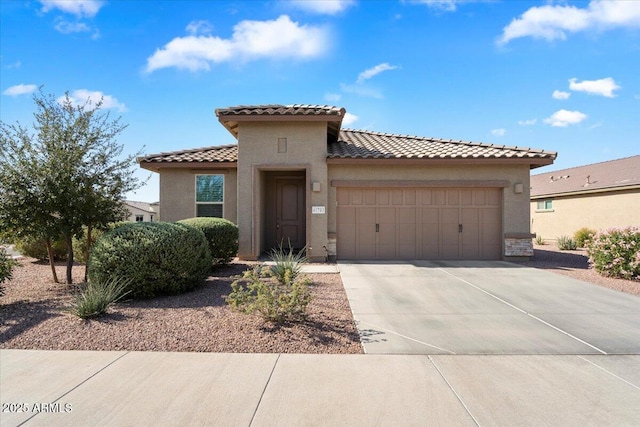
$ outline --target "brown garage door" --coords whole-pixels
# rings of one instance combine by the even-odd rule
[[[348,188],[340,187],[337,192],[338,205],[337,212],[337,258],[344,259],[501,259],[501,247],[502,189],[492,188]]]

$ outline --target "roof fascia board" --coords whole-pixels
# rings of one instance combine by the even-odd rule
[[[524,164],[529,165],[531,169],[533,165],[542,166],[552,164],[554,159],[526,158],[486,158],[468,157],[466,158],[372,158],[327,158],[327,164],[346,165],[378,165],[382,164],[389,165],[421,165],[428,164],[467,165],[471,164],[476,165],[481,164],[485,165],[506,164]]]
[[[157,173],[160,169],[225,169],[237,168],[237,162],[174,162],[144,162],[140,162],[140,167]]]
[[[628,186],[618,187],[608,187],[590,190],[583,190],[567,192],[549,193],[538,195],[531,195],[531,200],[542,199],[552,197],[560,197],[580,195],[593,194],[603,193],[610,192],[615,192],[629,190],[640,190],[640,184]]]

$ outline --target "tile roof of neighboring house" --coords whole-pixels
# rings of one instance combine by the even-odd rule
[[[557,157],[555,152],[527,148],[449,140],[365,131],[345,129],[340,131],[340,137],[337,142],[328,144],[328,154],[329,158],[406,159],[464,159],[468,158],[489,159],[547,159],[551,161]]]
[[[611,190],[633,187],[640,188],[640,155],[614,160],[533,175],[530,182],[532,198],[573,193],[580,193],[596,191]]]
[[[125,200],[123,202],[124,204],[137,209],[147,212],[154,213],[158,211],[157,207],[159,203],[151,203],[135,201]]]
[[[331,159],[523,159],[533,161],[540,161],[544,164],[550,163],[557,157],[555,152],[518,147],[509,147],[497,145],[438,139],[364,131],[352,130],[341,130],[338,142],[330,142],[327,147],[327,157]],[[150,166],[154,164],[181,163],[230,163],[237,162],[237,145],[226,145],[156,154],[138,158],[138,162]]]
[[[282,116],[305,115],[320,115],[343,116],[346,109],[333,106],[321,105],[312,105],[300,104],[286,105],[274,104],[272,105],[258,105],[240,106],[224,108],[219,108],[215,110],[217,116],[252,116],[267,115]]]

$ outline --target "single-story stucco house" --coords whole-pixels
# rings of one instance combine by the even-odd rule
[[[615,227],[640,226],[640,155],[534,175],[531,178],[531,208],[532,231],[546,240],[554,240],[562,235],[572,237],[577,230],[584,227],[599,230]]]
[[[151,203],[136,201],[124,200],[123,203],[128,212],[127,221],[144,222],[151,222],[159,220],[159,202]]]
[[[344,108],[313,105],[259,105],[216,109],[218,121],[237,139],[237,144],[155,154],[137,158],[141,167],[160,174],[160,204],[163,221],[173,221],[196,216],[220,216],[232,221],[239,226],[239,258],[256,259],[280,243],[306,249],[310,260],[341,259],[430,259],[503,259],[532,255],[529,208],[530,169],[554,163],[557,153],[541,150],[346,129],[340,127],[346,112]]]

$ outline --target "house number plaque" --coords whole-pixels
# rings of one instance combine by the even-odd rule
[[[312,214],[325,214],[325,206],[312,206]]]

